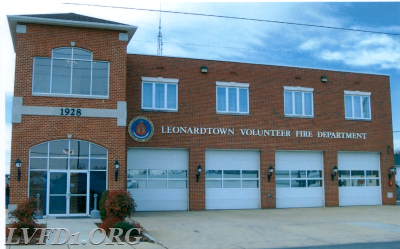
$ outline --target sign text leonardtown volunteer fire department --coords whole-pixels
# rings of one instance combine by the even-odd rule
[[[240,129],[239,135],[246,136],[258,136],[263,137],[267,136],[272,137],[300,137],[304,138],[309,137],[328,138],[351,139],[366,139],[367,133],[341,132],[314,131],[301,131],[279,130],[252,129],[251,129]],[[235,128],[215,128],[193,127],[181,127],[161,126],[161,133],[180,134],[186,134],[207,135],[205,134],[214,135],[235,135]]]

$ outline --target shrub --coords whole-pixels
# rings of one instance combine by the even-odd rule
[[[103,222],[104,219],[106,219],[106,211],[104,205],[104,203],[109,192],[110,191],[107,190],[103,191],[103,192],[99,201],[99,210],[100,218]]]
[[[109,233],[109,229],[113,227],[115,223],[123,221],[122,220],[122,219],[115,217],[107,217],[107,218],[103,220],[103,221],[99,226],[99,228],[101,228],[105,230],[107,234]]]
[[[130,223],[123,221],[122,221],[115,223],[113,226],[113,228],[121,228],[123,231],[122,235],[125,235],[128,231],[129,230],[133,228],[136,228],[131,224]],[[130,234],[133,235],[137,235],[139,234],[137,230],[132,230]]]
[[[109,191],[108,195],[107,195],[103,205],[105,207],[106,213],[106,217],[113,217],[118,218],[121,220],[128,216],[130,217],[131,213],[135,211],[135,204],[133,199],[128,191],[124,190],[120,189],[122,190],[113,190]]]
[[[36,216],[38,213],[37,207],[38,201],[37,199],[33,197],[29,197],[28,200],[22,203],[13,211],[10,214],[16,218],[17,222],[36,221]]]
[[[32,237],[35,231],[35,228],[39,228],[43,227],[36,223],[36,216],[40,212],[37,209],[38,200],[33,197],[29,197],[29,199],[22,203],[18,205],[18,207],[13,211],[10,214],[16,218],[16,221],[12,222],[7,228],[16,228],[13,234],[13,238],[18,237],[23,238],[23,232],[22,228],[28,228],[27,233],[28,231],[28,237]],[[40,232],[37,232],[34,237],[40,237]],[[8,238],[9,229],[7,229],[6,234]]]
[[[22,228],[28,228],[28,237],[30,237],[34,234],[35,230],[35,228],[41,228],[41,226],[33,221],[34,220],[24,220],[26,221],[14,222],[10,223],[9,228],[15,228],[13,235],[13,237],[18,237],[23,238],[23,232]],[[38,231],[35,235],[35,237],[39,237],[40,236],[40,232]],[[10,229],[7,229],[8,231],[6,234],[8,237],[9,231],[9,230]]]
[[[129,223],[132,225],[132,226],[139,229],[140,227],[141,231],[142,232],[146,232],[146,229],[145,231],[144,227],[141,226],[140,223],[134,220],[130,219],[129,219],[125,221]]]

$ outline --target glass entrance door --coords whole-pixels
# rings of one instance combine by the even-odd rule
[[[49,209],[47,213],[50,214],[67,214],[67,194],[68,172],[49,172],[50,176],[49,177],[49,181],[50,187],[48,188],[49,190],[49,197],[48,199],[49,205],[47,205]]]
[[[87,176],[87,172],[70,172],[69,175],[69,180],[70,178],[69,185],[69,214],[86,214],[87,212],[87,190],[88,186],[87,181],[88,181]]]
[[[49,174],[49,183],[48,214],[60,216],[65,215],[65,216],[72,215],[88,215],[88,200],[87,202],[88,194],[87,196],[88,188],[88,172],[75,172],[71,171],[63,172],[55,172],[51,171]]]

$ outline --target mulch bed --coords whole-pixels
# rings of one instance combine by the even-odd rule
[[[39,241],[41,233],[41,231],[37,231],[34,236],[29,242],[27,245],[36,245]],[[16,235],[16,230],[14,230],[13,238],[12,239],[12,243],[14,243],[18,241],[19,239],[19,245],[25,245],[25,241],[23,237],[22,238],[17,236]],[[12,225],[9,224],[6,224],[6,236],[5,240],[7,241],[8,237],[7,228],[8,228]],[[46,228],[46,224],[38,224],[38,226],[42,228]]]

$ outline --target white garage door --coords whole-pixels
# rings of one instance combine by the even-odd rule
[[[368,205],[381,205],[382,201],[381,195],[380,176],[380,157],[379,153],[348,152],[338,152],[338,166],[339,188],[339,206]]]
[[[188,171],[188,151],[181,149],[135,149],[128,149],[128,158],[127,187],[137,205],[136,211],[158,211],[181,210],[188,210],[188,183],[187,179]]]
[[[218,150],[206,150],[205,173],[206,183],[206,209],[253,209],[260,208],[259,173],[259,168],[260,156],[259,151],[239,151],[234,150],[230,151]]]
[[[324,207],[323,166],[322,152],[310,152],[288,151],[283,152],[276,152],[275,157],[276,167],[275,171],[276,183],[276,208],[282,208],[307,207]]]

